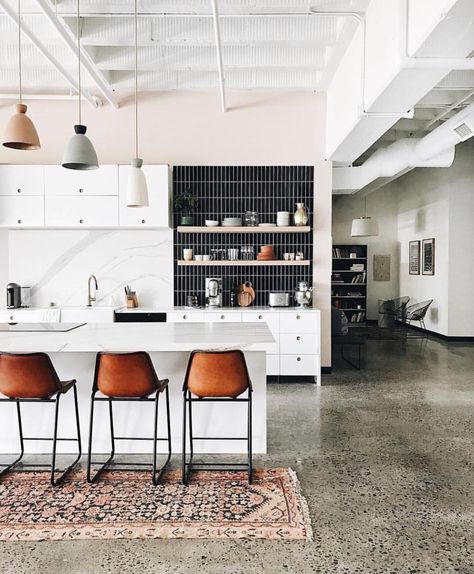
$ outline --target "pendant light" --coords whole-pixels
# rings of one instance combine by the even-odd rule
[[[62,162],[62,166],[69,169],[80,170],[85,170],[96,169],[99,167],[96,152],[89,138],[85,134],[88,128],[82,122],[81,81],[81,53],[80,38],[81,34],[80,27],[80,0],[77,0],[77,36],[78,68],[78,116],[79,120],[78,124],[74,126],[75,135],[72,136],[67,145],[64,152]]]
[[[137,0],[134,1],[135,49],[135,156],[131,161],[131,167],[129,176],[126,200],[127,207],[146,207],[149,205],[148,200],[148,192],[146,178],[142,168],[143,160],[138,157],[138,17]]]
[[[18,0],[18,59],[19,81],[19,101],[15,106],[15,114],[12,116],[7,124],[4,137],[3,146],[14,149],[23,150],[37,150],[41,147],[38,135],[35,127],[30,118],[26,115],[27,107],[22,101],[22,66],[21,43],[21,0]]]
[[[364,197],[365,213],[364,217],[357,218],[352,220],[351,233],[351,237],[360,237],[377,236],[379,233],[378,226],[377,222],[367,215],[367,204],[366,197]]]

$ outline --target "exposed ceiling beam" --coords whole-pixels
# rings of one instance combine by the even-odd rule
[[[81,47],[81,56],[82,64],[89,74],[104,97],[113,107],[118,108],[119,104],[116,96],[112,88],[105,79],[101,73],[97,68],[85,50]],[[66,26],[62,20],[57,17],[49,0],[36,0],[36,2],[49,22],[60,36],[75,56],[78,56],[76,42],[73,38],[72,33],[66,29]]]
[[[220,28],[218,7],[217,4],[217,0],[211,0],[213,15],[213,23],[215,40],[216,50],[217,63],[219,82],[219,86],[221,101],[222,111],[225,112],[227,111],[226,102],[225,85],[225,81],[223,65],[221,42]]]
[[[22,32],[35,46],[38,50],[50,63],[59,73],[74,90],[77,93],[79,89],[77,82],[58,60],[53,56],[47,48],[25,22],[22,22]],[[7,0],[0,0],[0,6],[8,17],[18,26],[18,16],[11,8]],[[82,96],[95,108],[99,107],[100,100],[85,92]]]

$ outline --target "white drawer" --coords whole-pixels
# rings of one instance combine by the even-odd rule
[[[61,308],[61,323],[79,323],[83,322],[88,323],[114,323],[114,308],[109,308],[92,307],[88,308]]]
[[[41,322],[42,311],[29,310],[17,310],[13,309],[11,310],[7,310],[0,312],[0,322],[5,323],[37,323]]]
[[[282,312],[280,316],[280,333],[318,333],[319,329],[319,321],[318,314],[302,310],[303,311]]]
[[[295,376],[299,375],[306,376],[316,376],[318,373],[318,369],[319,359],[318,355],[306,355],[302,354],[300,355],[280,355],[280,375],[285,376]]]
[[[280,356],[277,354],[267,354],[266,359],[266,363],[267,375],[274,375],[278,376],[280,372]]]
[[[311,333],[282,333],[280,336],[280,344],[281,352],[285,354],[320,354],[319,336]]]
[[[260,312],[262,313],[254,312],[242,312],[242,322],[265,322],[269,328],[274,334],[278,334],[280,321],[279,320],[279,313]]]
[[[204,318],[205,322],[219,322],[240,323],[242,320],[241,313],[231,312],[227,312],[224,311],[220,312],[204,312]]]
[[[204,312],[186,311],[179,312],[175,311],[173,312],[167,312],[167,322],[172,323],[178,323],[187,322],[191,323],[204,322]]]

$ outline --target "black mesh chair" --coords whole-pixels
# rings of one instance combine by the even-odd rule
[[[425,331],[425,337],[426,335],[426,328],[424,320],[428,309],[434,300],[428,300],[422,302],[411,305],[406,307],[405,316],[405,323],[407,327],[411,325],[414,321],[419,323],[419,327]]]
[[[406,313],[407,305],[410,300],[409,296],[402,297],[384,301],[381,302],[379,306],[379,314],[385,315],[395,320],[403,321]]]

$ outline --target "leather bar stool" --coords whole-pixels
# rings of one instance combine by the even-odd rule
[[[88,456],[87,471],[87,481],[92,482],[97,479],[100,473],[112,464],[115,470],[126,470],[119,467],[129,467],[152,466],[152,479],[154,486],[158,483],[171,458],[171,436],[168,379],[159,380],[150,357],[147,352],[134,352],[132,353],[97,353],[91,401]],[[113,412],[113,403],[118,401],[135,402],[154,402],[154,416],[153,437],[137,437],[115,436]],[[104,401],[108,403],[111,445],[110,455],[105,462],[93,461],[92,456],[93,423],[95,402]],[[113,464],[115,453],[115,444],[116,440],[128,440],[153,441],[153,464],[136,462]],[[167,420],[167,438],[157,438],[159,397],[165,392]],[[168,441],[168,455],[166,461],[158,472],[157,467],[157,441]],[[101,464],[100,468],[92,475],[92,465]],[[96,396],[99,391],[100,396]]]
[[[227,351],[193,351],[189,360],[183,390],[183,430],[182,463],[182,484],[187,484],[190,473],[194,470],[247,470],[249,484],[252,484],[252,386],[243,352],[236,350]],[[192,420],[193,411],[192,404],[204,402],[216,402],[231,403],[244,402],[248,403],[247,422],[247,437],[210,437],[194,436]],[[247,463],[243,464],[225,463],[221,464],[213,463],[193,463],[193,444],[194,440],[241,440],[247,442]],[[187,462],[186,444],[187,420],[189,414],[189,421],[190,458]],[[238,397],[247,391],[246,398]]]
[[[44,353],[16,354],[0,353],[0,393],[9,398],[1,398],[0,402],[15,403],[17,412],[20,448],[20,452],[18,458],[8,465],[0,465],[0,476],[13,469],[24,459],[24,441],[52,441],[52,453],[50,481],[53,486],[57,486],[74,467],[79,461],[82,453],[76,380],[64,381],[60,380],[49,356]],[[53,437],[24,437],[23,432],[22,416],[20,404],[29,402],[37,404],[54,403],[55,407]],[[73,390],[77,438],[58,438],[58,425],[60,398],[71,389]],[[64,471],[56,470],[57,441],[70,441],[77,442],[78,454],[74,461]],[[22,468],[39,469],[39,465],[21,463]],[[57,472],[61,472],[59,477],[55,477]]]

